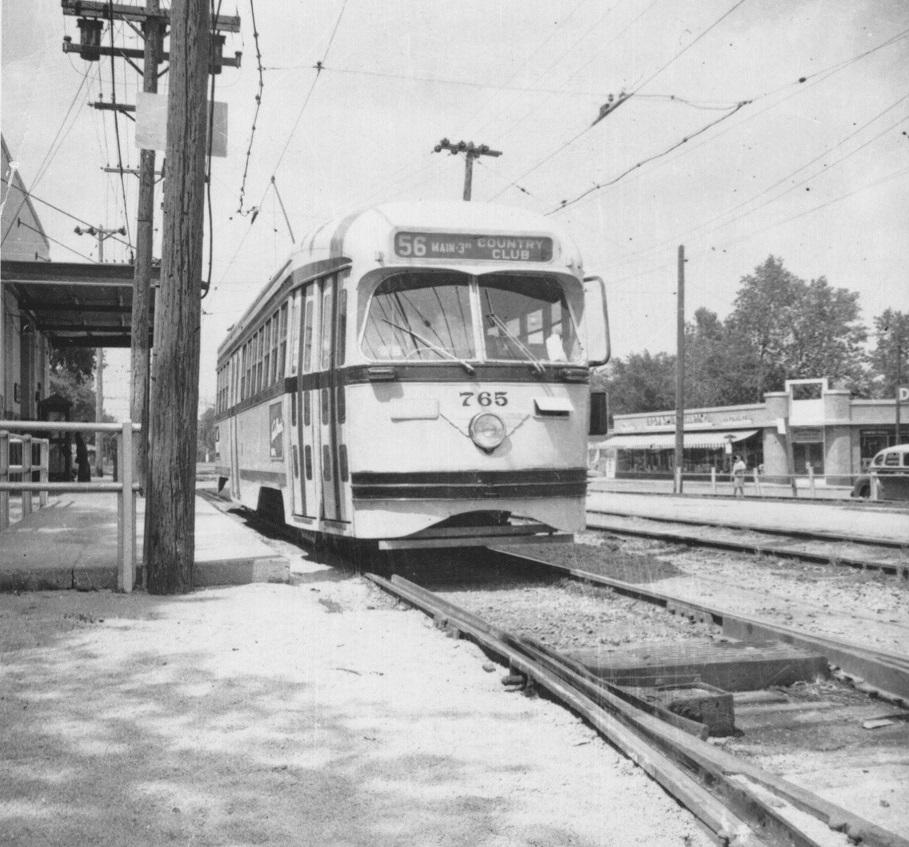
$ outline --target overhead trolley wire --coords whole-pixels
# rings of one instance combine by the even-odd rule
[[[730,118],[740,110],[753,101],[742,101],[724,115],[709,123],[695,132],[685,137],[662,152],[642,160],[607,182],[595,185],[571,200],[562,201],[560,205],[545,214],[550,215],[560,211],[576,203],[589,195],[606,187],[616,184],[626,176],[635,170],[650,162],[668,155],[692,139],[702,134],[714,126]]]
[[[253,118],[248,148],[246,154],[243,174],[242,178],[237,213],[242,214],[249,214],[243,210],[246,183],[259,112],[261,106],[264,89],[264,81],[261,49],[260,51],[259,36],[255,18],[254,1],[250,0],[250,9],[258,71],[258,89],[255,99],[256,105]]]
[[[678,52],[645,80],[636,86],[633,91],[626,95],[623,99],[628,99],[634,96],[645,86],[663,72],[711,31],[747,0],[738,0],[738,2],[702,32],[692,41]],[[516,184],[541,167],[553,158],[575,143],[578,139],[587,133],[597,122],[586,126],[580,131],[515,180],[512,185]],[[729,114],[709,125],[694,135],[700,134],[711,126],[729,117],[751,101],[745,101],[734,106]],[[651,8],[656,3],[653,3],[623,30],[622,34]],[[510,185],[496,194],[492,199],[496,199],[507,190]],[[661,156],[671,151],[665,151]],[[681,144],[689,139],[685,138]]]
[[[751,115],[743,121],[739,122],[736,126],[710,137],[709,141],[713,141],[732,129],[737,128],[745,122],[753,119],[766,112],[776,108],[784,102],[792,97],[796,96],[804,90],[801,86],[806,82],[812,79],[821,78],[816,81],[821,82],[839,72],[852,64],[893,43],[909,35],[909,28],[890,38],[878,45],[852,57],[829,67],[801,77],[796,81],[777,88],[757,96],[748,101],[744,101],[731,112],[719,120],[714,122],[693,135],[686,138],[685,142],[696,136],[701,134],[712,126],[725,120],[741,108],[742,105],[747,105],[752,104],[762,99],[769,97],[795,85],[799,87],[783,100],[769,105],[765,108]],[[588,190],[568,203],[563,203],[563,205],[547,214],[551,214],[576,202],[583,197],[588,195],[600,188],[605,188],[614,184],[626,176],[632,171],[637,170],[640,166],[656,159],[662,158],[674,150],[681,146],[681,144],[677,144],[660,154],[638,164],[622,174],[614,180],[600,185]],[[686,148],[687,153],[701,145],[695,145],[694,147]],[[883,112],[871,120],[875,120],[890,109],[888,108]],[[640,255],[644,255],[650,252],[650,250],[641,253]],[[632,259],[628,258],[622,263],[626,263]],[[802,167],[809,166],[813,161]],[[894,106],[898,104],[902,99],[894,104]],[[772,190],[774,186],[767,190]],[[740,208],[742,204],[741,205],[735,208]]]
[[[309,103],[316,85],[320,77],[321,71],[330,51],[347,5],[348,0],[344,0],[322,58],[315,66],[316,74],[302,105],[298,115],[275,165],[268,183],[257,206],[250,210],[252,213],[249,226],[239,244],[221,278],[221,282],[233,265],[247,238],[257,217],[257,213],[269,191],[274,183],[275,177]]]
[[[661,251],[665,246],[676,243],[681,239],[690,236],[759,199],[795,176],[813,165],[863,131],[909,98],[909,94],[905,94],[841,140],[827,148],[808,162],[778,180],[772,185],[728,210],[674,237],[636,254],[637,257],[642,258]],[[786,189],[758,206],[732,218],[719,225],[725,227],[763,208],[814,179],[828,173],[830,169],[856,154],[907,120],[904,115],[855,149],[832,162],[821,171],[808,177]],[[625,264],[631,259],[624,260],[619,264]]]

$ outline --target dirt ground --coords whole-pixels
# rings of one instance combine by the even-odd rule
[[[362,580],[317,570],[294,585],[260,585],[204,590],[182,597],[55,592],[0,596],[0,844],[18,846],[239,845],[458,845],[531,845],[705,847],[712,842],[690,814],[574,716],[555,703],[506,691],[500,680],[505,671],[468,642],[448,639],[419,613],[398,607]]]

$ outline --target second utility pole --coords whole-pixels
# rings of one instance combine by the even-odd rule
[[[444,149],[449,150],[453,156],[461,152],[465,153],[465,176],[463,198],[466,202],[471,200],[473,160],[483,155],[495,157],[502,155],[501,151],[492,150],[486,145],[475,146],[472,142],[461,141],[453,145],[446,137],[433,149],[436,153]]]
[[[140,183],[138,204],[136,254],[132,308],[131,381],[131,420],[141,424],[141,431],[134,441],[134,476],[144,493],[147,486],[148,464],[151,307],[152,301],[151,278],[154,232],[154,190],[156,153],[153,149],[142,149],[140,156]],[[157,16],[149,14],[143,24],[145,33],[143,77],[143,92],[156,93],[158,89],[158,70],[162,45],[161,24]],[[150,12],[159,12],[160,0],[146,0],[146,9]]]

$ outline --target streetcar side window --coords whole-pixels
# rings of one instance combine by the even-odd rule
[[[520,360],[532,357],[537,360],[559,362],[579,362],[583,354],[568,307],[562,283],[557,278],[547,275],[495,273],[479,276],[478,281],[483,331],[487,360]]]
[[[338,304],[338,311],[336,347],[336,365],[339,367],[343,365],[346,357],[347,303],[347,293],[346,289],[341,289],[339,293]]]
[[[323,294],[321,314],[321,351],[320,368],[325,371],[330,367],[331,347],[331,292],[327,291]]]
[[[275,313],[271,320],[271,357],[271,367],[269,383],[273,384],[276,380],[281,369],[279,365],[278,353],[280,345],[279,332],[279,314]]]
[[[313,306],[314,302],[311,290],[306,297],[304,305],[304,332],[303,341],[304,345],[303,364],[303,368],[304,372],[310,372],[312,364],[313,330]]]
[[[263,388],[270,384],[270,369],[272,360],[271,353],[271,321],[266,321],[263,327],[263,378],[260,384],[260,388]]]
[[[296,292],[293,297],[290,318],[291,325],[290,329],[291,335],[291,354],[290,371],[291,375],[296,375],[298,371],[300,347],[300,327],[299,322],[302,294],[302,292]]]
[[[374,360],[438,361],[448,359],[476,359],[470,301],[470,277],[465,273],[426,270],[395,274],[378,283],[369,304],[361,344],[364,354]]]
[[[288,303],[282,305],[279,314],[279,340],[277,364],[278,373],[279,377],[283,377],[286,369],[288,318]]]

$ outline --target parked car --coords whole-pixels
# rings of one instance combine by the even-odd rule
[[[876,477],[879,483],[879,500],[909,500],[909,444],[889,447],[876,454],[869,466],[869,473],[859,476],[854,484],[851,496],[868,498],[871,494],[871,477]]]

